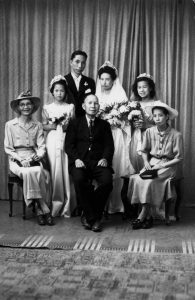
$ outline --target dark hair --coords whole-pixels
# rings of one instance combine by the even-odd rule
[[[138,82],[142,81],[146,81],[148,83],[150,90],[149,95],[151,99],[155,98],[156,95],[155,84],[153,80],[149,78],[145,77],[138,77],[140,78],[136,78],[132,86],[132,90],[136,98],[136,99],[141,100],[141,98],[138,93],[137,88],[137,86]]]
[[[65,90],[66,94],[68,93],[68,88],[67,84],[65,80],[60,79],[59,81],[54,82],[50,89],[51,94],[53,95],[54,88],[56,84],[58,84],[63,85]]]
[[[152,114],[155,108],[156,109],[160,109],[165,115],[169,115],[169,113],[167,109],[163,107],[154,106],[153,108],[152,106]]]
[[[75,51],[71,54],[71,60],[72,60],[77,56],[75,55],[80,55],[84,56],[87,61],[87,57],[88,57],[86,53],[87,52],[85,52],[81,50],[77,50]]]
[[[98,77],[100,78],[103,73],[106,73],[110,75],[113,81],[115,80],[117,76],[116,73],[115,69],[112,68],[108,66],[106,66],[101,68],[100,68],[98,72]]]
[[[86,94],[85,95],[83,99],[83,103],[84,103],[86,98],[91,95],[95,96],[97,99],[99,98],[94,94],[90,92]],[[98,100],[98,101],[99,101],[100,100]]]

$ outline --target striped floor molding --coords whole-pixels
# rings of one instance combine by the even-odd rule
[[[154,253],[155,251],[155,241],[153,240],[137,239],[131,239],[128,246],[127,252],[140,253]]]
[[[182,241],[182,249],[184,254],[195,254],[195,241],[187,240],[189,241]]]
[[[74,244],[73,250],[94,250],[99,251],[101,248],[104,238],[92,238],[94,237],[89,238],[85,237],[84,239],[78,239],[78,240],[75,245]]]
[[[34,235],[36,236],[31,235],[25,239],[25,241],[20,244],[20,247],[24,247],[37,248],[48,247],[49,243],[52,241],[53,237],[54,236],[44,236],[40,235],[42,236]]]

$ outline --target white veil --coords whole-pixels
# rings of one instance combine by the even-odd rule
[[[98,97],[100,105],[100,109],[101,107],[101,105],[107,103],[111,104],[125,102],[123,103],[128,102],[128,99],[124,89],[123,88],[121,84],[118,76],[118,72],[117,70],[111,62],[107,61],[105,61],[103,65],[99,68],[99,70],[104,67],[107,66],[108,66],[113,69],[114,69],[116,76],[117,76],[113,83],[113,84],[112,88],[108,91],[104,91],[102,90],[100,81],[99,76],[98,76],[96,84],[96,96]]]

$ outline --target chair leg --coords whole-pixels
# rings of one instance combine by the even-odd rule
[[[8,183],[8,187],[9,201],[9,217],[12,217],[13,207],[13,183]]]
[[[170,200],[167,200],[165,203],[165,223],[168,227],[170,224],[170,218],[169,220],[170,212]]]
[[[177,197],[175,205],[174,215],[175,214],[176,221],[179,221],[180,219],[179,210],[180,212],[181,198],[182,198],[181,195],[181,191],[180,182],[177,182],[175,185],[175,186]]]
[[[24,196],[22,200],[23,208],[23,218],[25,221],[26,217],[26,204],[24,198]]]
[[[36,205],[35,201],[33,201],[33,206],[32,211],[35,215],[36,209]]]

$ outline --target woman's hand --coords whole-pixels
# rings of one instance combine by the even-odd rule
[[[40,161],[41,157],[36,154],[32,157],[33,162],[34,161]]]
[[[68,118],[62,122],[62,128],[63,132],[65,132],[68,126],[70,119]]]
[[[143,120],[134,120],[133,123],[133,128],[137,128],[135,129],[139,128],[137,129],[142,129],[144,125],[144,124]]]
[[[147,161],[145,161],[144,164],[145,169],[147,170],[151,170],[152,168],[149,162]]]
[[[19,163],[21,163],[22,167],[30,167],[30,161],[28,160],[23,160]]]

